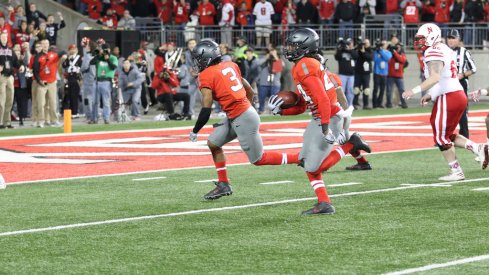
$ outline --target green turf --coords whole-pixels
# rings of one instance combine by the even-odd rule
[[[109,125],[102,124],[90,125],[78,123],[74,123],[73,128],[73,132],[89,132],[106,131],[125,130],[129,129],[133,130],[142,129],[164,128],[186,126],[192,126],[195,124],[195,120],[191,121],[157,121],[130,122],[123,124],[113,123]],[[413,107],[415,108],[403,109],[396,108],[394,109],[358,110],[354,112],[354,117],[368,116],[404,114],[421,113],[429,113],[432,109],[428,107],[423,108],[419,107]],[[54,134],[63,132],[63,128],[46,127],[44,128],[33,128],[29,126],[0,130],[0,137],[5,136],[35,135],[46,134]],[[300,120],[309,119],[309,115],[304,114],[297,116],[286,116],[282,117],[278,116],[262,116],[261,118],[262,122],[273,121],[296,120]],[[489,107],[484,104],[480,104],[469,107],[473,110],[487,109]],[[221,120],[216,118],[209,121],[208,126]],[[30,121],[25,124],[30,126]],[[16,125],[15,121],[13,124]]]
[[[315,202],[308,201],[138,221],[4,237],[0,237],[0,273],[10,274],[55,273],[59,274],[74,273],[93,274],[97,273],[190,274],[206,273],[231,274],[291,273],[296,274],[376,274],[465,258],[489,253],[489,192],[471,191],[477,187],[489,187],[489,181],[464,183],[448,187],[427,187],[353,196],[333,197],[338,214],[332,216],[304,217],[299,214]],[[201,196],[212,188],[211,183],[195,183],[196,180],[211,179],[215,177],[213,169],[185,170],[124,176],[102,177],[90,179],[11,186],[0,193],[0,232],[121,218],[241,205],[290,199],[314,197],[304,172],[296,166],[260,167],[241,165],[227,168],[236,194],[210,202],[203,201]],[[435,183],[438,177],[448,172],[438,150],[426,150],[417,152],[371,155],[369,159],[375,170],[363,172],[345,172],[343,168],[354,160],[346,158],[325,175],[326,183],[362,182],[362,185],[329,188],[330,194],[336,194],[398,187],[404,183]],[[427,274],[469,274],[486,273],[489,260],[435,271]],[[479,169],[471,154],[459,149],[459,158],[468,179],[489,177],[489,173]],[[290,180],[295,183],[260,186],[259,182]],[[153,181],[132,181],[133,178],[167,176],[167,178]]]

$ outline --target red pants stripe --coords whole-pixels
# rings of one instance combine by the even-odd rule
[[[447,145],[451,143],[450,137],[453,135],[459,121],[467,106],[468,100],[463,91],[458,91],[445,94],[438,97],[435,102],[431,113],[430,122],[432,127],[435,143],[440,146]]]

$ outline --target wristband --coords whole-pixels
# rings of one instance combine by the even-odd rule
[[[415,87],[412,89],[412,91],[415,95],[416,94],[423,92],[422,91],[421,87],[419,85]]]
[[[482,96],[487,96],[488,94],[488,93],[487,89],[481,89],[480,92]]]

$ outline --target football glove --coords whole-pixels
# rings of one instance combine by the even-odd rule
[[[336,139],[333,134],[328,124],[323,124],[321,125],[323,134],[323,138],[327,143],[332,145],[333,144],[335,143]]]
[[[193,132],[192,130],[189,135],[189,137],[190,141],[195,142],[198,140],[198,134]]]
[[[349,139],[346,135],[345,131],[343,130],[341,131],[337,139],[337,142],[341,145],[345,144],[348,140]]]
[[[282,98],[281,98],[276,95],[274,95],[270,97],[268,103],[268,107],[271,111],[273,115],[280,115],[281,113],[281,105],[284,103]]]

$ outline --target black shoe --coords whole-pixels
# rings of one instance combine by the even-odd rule
[[[377,107],[381,109],[385,109],[386,108],[382,105],[378,105]]]
[[[408,107],[408,105],[406,104],[402,104],[401,107],[403,109],[407,109]]]
[[[186,120],[192,120],[192,115],[188,114],[183,114],[183,119]]]
[[[368,144],[369,143],[366,143],[358,133],[353,133],[348,141],[349,143],[353,144],[353,148],[354,149],[350,150],[350,154],[353,152],[357,152],[361,150],[365,151],[366,152],[371,153],[371,149]]]
[[[0,129],[5,129],[6,127],[4,125],[0,125]]]
[[[169,120],[183,120],[184,118],[184,117],[177,113],[172,113],[174,114],[171,114],[168,116]]]
[[[346,167],[346,170],[354,171],[365,170],[372,170],[372,169],[371,165],[367,162],[368,163],[358,163],[354,165]]]
[[[4,127],[6,127],[7,128],[12,129],[15,127],[10,124]]]
[[[362,110],[371,110],[372,108],[368,106],[366,106],[362,108],[364,109]]]
[[[391,104],[387,104],[386,107],[387,108],[391,109],[392,107],[393,109],[393,105]]]
[[[312,208],[301,213],[304,215],[324,214],[328,215],[336,213],[335,212],[335,208],[330,204],[326,202],[322,202],[318,203]]]
[[[228,196],[232,194],[233,192],[230,184],[229,183],[221,182],[215,182],[216,187],[211,191],[204,196],[204,199],[209,200],[214,200],[219,198],[223,196]]]

